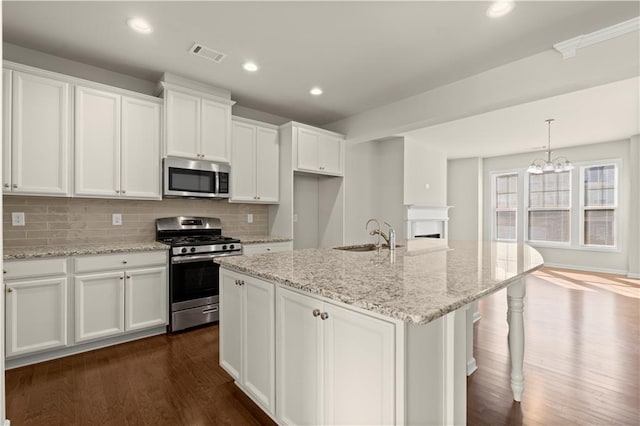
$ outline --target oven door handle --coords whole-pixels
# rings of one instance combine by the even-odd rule
[[[202,255],[179,256],[171,258],[171,264],[177,264],[197,262],[205,261],[214,259],[220,255],[212,254],[204,254]]]

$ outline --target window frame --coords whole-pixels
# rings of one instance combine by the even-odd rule
[[[507,170],[492,172],[491,175],[491,213],[492,217],[491,222],[491,235],[492,241],[507,242],[516,242],[520,239],[518,237],[519,235],[518,222],[520,198],[519,197],[521,182],[521,175],[520,170]],[[497,208],[497,178],[503,176],[509,176],[514,174],[516,177],[516,208]],[[515,222],[514,224],[515,230],[513,239],[498,238],[497,233],[498,228],[497,221],[497,211],[513,211],[515,214]]]
[[[524,215],[523,220],[524,224],[523,233],[523,241],[530,245],[539,247],[562,248],[571,248],[573,245],[573,234],[572,229],[574,220],[573,216],[574,206],[574,177],[573,170],[568,171],[569,179],[569,206],[565,208],[554,207],[530,208],[530,181],[532,174],[525,171],[526,176],[524,187],[523,211]],[[537,240],[529,239],[529,211],[569,211],[569,237],[568,241],[557,241]]]
[[[580,185],[579,192],[578,215],[577,221],[579,234],[578,247],[584,250],[611,252],[619,252],[621,246],[620,241],[622,237],[619,230],[621,221],[620,212],[620,178],[621,160],[617,159],[615,160],[603,160],[580,163],[578,167],[579,171],[579,179]],[[585,190],[584,179],[586,169],[593,167],[599,167],[601,166],[614,166],[614,202],[613,206],[593,207],[589,208],[585,206]],[[585,244],[585,210],[613,210],[614,214],[613,233],[614,245],[610,246],[591,244]]]

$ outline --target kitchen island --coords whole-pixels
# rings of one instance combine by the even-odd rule
[[[489,242],[468,242],[409,240],[394,253],[387,249],[359,252],[334,249],[312,249],[266,255],[229,257],[216,260],[221,266],[220,364],[234,377],[238,386],[280,424],[464,424],[466,417],[466,310],[469,303],[506,287],[508,295],[509,342],[511,354],[511,383],[515,401],[519,401],[523,390],[524,329],[523,324],[524,276],[542,266],[543,260],[536,250],[524,244]]]

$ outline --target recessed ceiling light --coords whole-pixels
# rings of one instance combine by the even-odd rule
[[[153,27],[145,20],[141,18],[131,18],[127,20],[127,25],[135,31],[144,34],[148,34],[153,31]]]
[[[322,94],[323,93],[322,89],[318,88],[319,87],[315,87],[310,90],[310,94],[317,96]]]
[[[252,72],[254,72],[258,70],[258,66],[255,63],[251,62],[247,62],[243,64],[243,68],[247,71]]]
[[[491,18],[498,18],[506,15],[512,11],[515,6],[514,0],[497,0],[492,3],[486,11],[486,15]]]

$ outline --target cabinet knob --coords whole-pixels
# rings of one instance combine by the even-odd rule
[[[123,189],[121,192],[123,193],[121,194],[125,194],[126,192],[127,191]]]
[[[125,260],[122,261],[123,264],[127,264],[127,261]]]
[[[239,280],[236,279],[235,281],[235,285],[239,285]]]
[[[5,188],[9,188],[11,186],[7,183],[5,183],[4,186]]]
[[[122,280],[125,278],[122,276],[120,276],[119,279]]]
[[[131,276],[127,275],[126,277],[127,279],[131,279]]]
[[[245,285],[245,281],[243,280],[241,280],[240,283],[240,285]]]
[[[312,315],[315,317],[321,316],[319,315],[321,314],[319,309],[315,309],[312,311]]]
[[[18,188],[18,185],[17,184],[13,184],[12,187],[14,188]]]
[[[116,193],[120,193],[120,190],[115,190]]]
[[[7,287],[7,292],[9,293],[13,292],[13,289],[11,287]]]
[[[7,274],[7,270],[3,270],[3,274]]]
[[[271,251],[271,248],[266,248],[266,251]]]
[[[321,319],[324,320],[328,319],[329,317],[328,313],[327,312],[323,312],[320,316]]]

